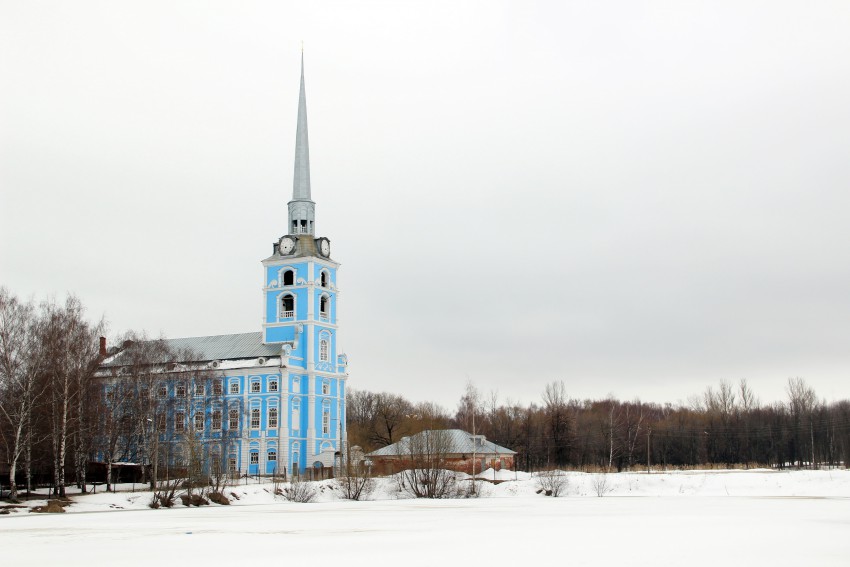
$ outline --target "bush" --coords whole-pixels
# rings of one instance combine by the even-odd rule
[[[598,497],[602,497],[613,489],[609,482],[608,473],[602,473],[594,476],[592,481],[592,485]]]
[[[208,496],[209,500],[214,503],[221,505],[229,505],[230,503],[229,499],[223,494],[219,492],[211,492]]]
[[[537,483],[539,488],[538,493],[543,493],[547,496],[557,497],[566,494],[569,482],[565,472],[557,470],[538,472],[537,479]]]
[[[316,491],[312,484],[306,481],[302,481],[300,477],[293,477],[289,484],[289,486],[281,491],[283,496],[287,501],[301,503],[312,503],[316,496]]]
[[[184,506],[194,506],[198,507],[204,505],[208,505],[209,501],[201,495],[195,494],[192,495],[186,494],[179,496]]]

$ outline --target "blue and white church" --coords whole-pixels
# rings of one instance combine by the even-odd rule
[[[272,254],[263,260],[263,318],[261,332],[171,339],[165,341],[170,352],[191,352],[193,360],[172,362],[157,385],[156,397],[169,402],[167,416],[161,416],[156,426],[162,439],[194,433],[210,446],[216,446],[231,473],[256,475],[304,472],[306,468],[333,467],[345,440],[345,392],[347,376],[347,356],[338,350],[338,263],[332,257],[330,239],[316,234],[316,206],[311,194],[307,116],[303,59],[302,54],[292,197],[288,204],[288,221],[283,234],[273,244]],[[191,384],[178,369],[205,368],[205,385]],[[119,368],[125,364],[119,351],[103,362],[105,367]]]

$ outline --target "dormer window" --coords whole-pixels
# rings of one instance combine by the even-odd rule
[[[295,271],[291,269],[287,269],[282,272],[281,282],[282,286],[291,286],[295,284]]]
[[[281,297],[280,302],[280,319],[289,319],[294,318],[294,314],[295,298],[292,294],[286,294]]]

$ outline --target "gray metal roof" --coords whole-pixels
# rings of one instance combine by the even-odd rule
[[[454,454],[472,454],[473,452],[481,454],[499,454],[514,455],[516,452],[488,441],[481,435],[475,436],[465,431],[458,429],[450,429],[446,430],[427,430],[410,436],[415,439],[425,435],[446,435],[448,447],[445,453]],[[400,441],[369,453],[366,457],[395,456],[403,456],[408,452],[406,448],[408,436]],[[472,441],[477,437],[477,442]]]
[[[198,356],[198,361],[220,360],[228,359],[279,356],[281,352],[282,344],[263,344],[261,332],[169,339],[165,341],[171,349],[177,351],[190,350]]]
[[[263,344],[261,331],[248,333],[169,339],[164,340],[168,350],[174,353],[178,353],[190,351],[194,356],[192,361],[181,360],[178,362],[198,362],[218,360],[239,359],[279,356],[281,352],[282,343],[272,344]],[[120,351],[112,359],[105,362],[103,366],[122,366]]]

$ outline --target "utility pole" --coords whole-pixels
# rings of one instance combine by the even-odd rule
[[[650,461],[651,455],[650,443],[651,435],[651,427],[648,427],[647,434],[647,473],[650,474],[651,472],[651,465]]]

